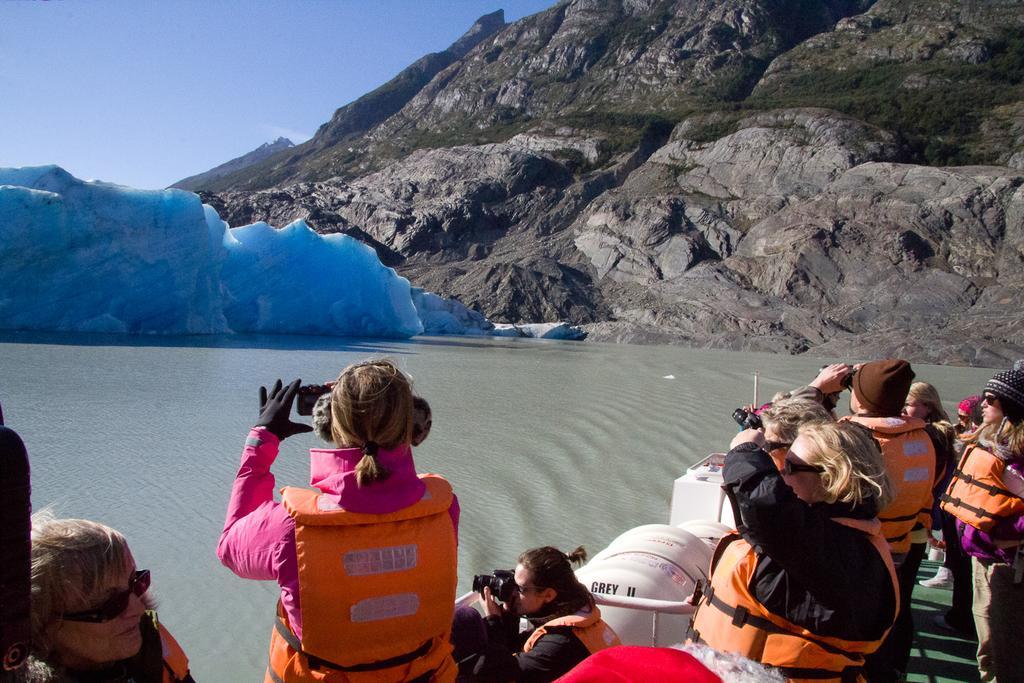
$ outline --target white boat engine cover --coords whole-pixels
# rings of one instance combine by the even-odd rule
[[[689,532],[700,538],[713,550],[718,544],[722,537],[734,530],[730,526],[713,520],[690,520],[677,525],[678,528]]]
[[[706,579],[713,551],[702,539],[689,532],[669,525],[654,524],[637,527],[621,535],[576,573],[578,578],[599,599],[603,596],[683,602],[690,598],[697,580]],[[616,632],[624,644],[665,646],[682,642],[689,619],[689,615],[658,613],[646,610],[601,605],[602,616]],[[658,638],[652,637],[656,629]]]

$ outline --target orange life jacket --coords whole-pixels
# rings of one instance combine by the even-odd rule
[[[163,663],[164,661],[163,683],[177,683],[185,680],[189,675],[189,661],[182,648],[162,624],[158,626],[161,640]]]
[[[697,589],[694,596],[698,609],[691,623],[689,634],[691,639],[721,651],[732,652],[777,669],[790,681],[860,681],[865,656],[877,650],[885,636],[871,641],[855,641],[815,634],[770,611],[759,602],[750,591],[759,556],[737,532],[722,538],[712,561],[710,587]],[[833,518],[835,522],[862,531],[869,539],[888,569],[897,601],[892,614],[893,620],[898,610],[898,583],[888,546],[881,535],[879,520],[860,520]]]
[[[1024,515],[1024,500],[1007,489],[1004,480],[1006,463],[982,447],[972,446],[965,450],[946,492],[941,497],[941,507],[956,518],[988,534],[998,522],[1006,518]]]
[[[621,641],[615,632],[607,623],[602,620],[599,608],[595,604],[589,613],[583,615],[577,614],[560,617],[551,620],[534,630],[523,647],[523,652],[529,652],[540,638],[547,633],[547,629],[562,626],[571,627],[574,635],[581,641],[591,654],[612,646],[621,645]]]
[[[895,498],[877,515],[882,524],[882,533],[894,554],[907,553],[910,548],[910,532],[919,524],[930,524],[930,515],[934,500],[932,492],[936,473],[936,455],[931,439],[925,429],[925,422],[919,418],[899,417],[875,417],[849,416],[841,419],[852,421],[869,428],[880,443],[887,473],[895,490]]]
[[[944,481],[948,471],[954,465],[950,461],[953,451],[953,437],[934,425],[935,424],[926,425],[926,431],[932,440],[933,449],[935,452],[936,466],[932,491],[932,509],[920,512],[918,516],[918,524],[911,534],[911,543],[927,543],[931,537],[935,499],[935,490],[938,483]]]
[[[291,683],[301,681],[355,682],[454,681],[457,671],[449,638],[454,609],[457,575],[456,540],[449,510],[453,497],[449,483],[439,476],[423,475],[426,491],[418,503],[389,514],[350,513],[315,490],[283,488],[283,505],[294,520],[303,637],[301,643],[287,623],[280,606],[271,642],[270,661],[265,681]]]

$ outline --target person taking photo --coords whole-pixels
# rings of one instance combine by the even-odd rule
[[[438,475],[417,475],[412,454],[413,396],[410,380],[393,362],[385,359],[357,363],[344,369],[330,391],[330,428],[335,447],[310,449],[310,480],[316,490],[285,487],[280,503],[273,501],[274,477],[270,471],[282,439],[313,429],[289,419],[299,380],[283,387],[280,379],[269,392],[261,387],[260,416],[247,437],[217,552],[222,562],[242,578],[278,581],[280,592],[265,683],[320,681],[328,683],[453,682],[457,671],[449,638],[456,592],[458,503],[447,481]]]
[[[605,623],[590,591],[577,580],[572,566],[586,560],[586,551],[581,547],[568,554],[549,546],[529,550],[520,555],[514,574],[515,586],[506,605],[499,602],[488,586],[483,587],[481,599],[485,615],[486,633],[482,649],[464,658],[460,665],[461,679],[496,683],[510,681],[537,683],[552,681],[569,671],[592,653],[621,644],[613,629]],[[479,619],[478,613],[471,607],[462,610],[456,619],[463,621],[459,633],[471,632],[472,622]],[[519,632],[520,617],[526,617],[533,628]]]

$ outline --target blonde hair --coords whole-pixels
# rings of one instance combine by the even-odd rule
[[[995,424],[987,424],[983,423],[970,432],[965,432],[959,436],[959,440],[965,444],[981,444],[995,439],[1001,425]]]
[[[883,509],[894,496],[894,489],[885,469],[880,446],[867,429],[853,422],[811,422],[800,426],[798,436],[809,441],[812,447],[804,459],[808,464],[821,466],[824,470],[821,474],[821,482],[824,489],[824,502],[831,503],[839,502],[860,505],[873,500],[877,502],[878,509]]]
[[[356,467],[356,477],[359,487],[387,479],[391,473],[377,461],[377,449],[389,450],[411,442],[413,418],[413,396],[410,379],[389,359],[363,361],[346,367],[339,376],[331,394],[331,436],[338,447],[362,447],[364,455]]]
[[[937,390],[934,386],[926,382],[914,382],[908,391],[907,402],[912,399],[923,403],[928,411],[925,421],[933,426],[937,431],[948,454],[953,454],[953,446],[957,437],[956,431],[941,403],[941,399]],[[937,454],[941,458],[943,454]]]
[[[126,539],[121,533],[100,523],[79,519],[56,519],[50,510],[45,509],[32,515],[31,584],[31,622],[33,655],[45,660],[53,650],[47,628],[64,613],[80,609],[94,600],[100,589],[109,584],[112,575],[122,573],[132,562]]]
[[[805,423],[813,421],[831,421],[832,419],[828,412],[819,402],[808,399],[794,398],[785,398],[774,402],[759,414],[766,426],[770,426],[778,434],[779,438],[790,443],[795,440],[800,426]]]
[[[1017,458],[1024,456],[1024,422],[1014,424],[1004,418],[998,432],[996,439],[1000,447],[1004,450],[1006,454],[1012,457]]]
[[[1024,422],[1015,424],[1004,418],[999,424],[983,424],[973,432],[961,435],[960,440],[966,444],[975,444],[995,454],[1011,458],[1018,458],[1024,455]]]
[[[949,416],[943,407],[937,389],[929,383],[925,382],[914,382],[909,389],[907,397],[907,401],[914,399],[924,404],[928,410],[927,422],[934,423],[944,422],[950,424]]]

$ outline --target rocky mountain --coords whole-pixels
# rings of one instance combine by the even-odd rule
[[[280,226],[300,216],[321,232],[346,232],[369,243],[414,284],[461,300],[499,322],[563,319],[586,325],[591,339],[666,343],[861,358],[898,354],[918,361],[1000,365],[1024,354],[1024,188],[1024,5],[1006,0],[968,2],[901,0],[564,0],[550,9],[491,32],[437,72],[394,112],[359,126],[344,107],[298,155],[289,150],[230,177],[232,188],[202,195],[233,225],[264,219]]]
[[[180,180],[169,187],[187,190],[195,190],[206,187],[223,177],[250,167],[282,150],[294,147],[294,142],[284,137],[280,137],[272,142],[262,144],[261,146],[241,156],[219,165],[207,171]]]

